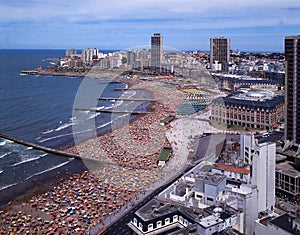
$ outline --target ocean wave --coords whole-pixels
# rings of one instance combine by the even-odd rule
[[[126,116],[131,115],[129,113],[125,113],[125,114],[119,116],[114,119],[113,121],[115,121]]]
[[[6,139],[4,139],[4,140],[0,142],[0,146],[3,146],[8,143],[12,143],[14,142]]]
[[[106,107],[102,108],[105,110],[107,110],[112,108],[112,106],[108,106]]]
[[[83,111],[84,110],[79,110],[79,112],[87,114],[88,114],[92,111],[87,110]]]
[[[10,166],[12,167],[16,166],[30,162],[37,160],[47,155],[47,152],[46,154],[40,155],[37,157],[32,158],[24,160],[20,162],[16,163]]]
[[[105,108],[105,106],[102,106],[94,108],[97,110],[101,110],[101,109]]]
[[[17,185],[19,183],[15,183],[13,184],[7,185],[0,188],[0,191],[13,186]]]
[[[61,126],[55,129],[55,131],[59,131],[67,128],[73,125],[73,123],[66,123]]]
[[[55,131],[56,130],[53,129],[49,130],[42,132],[42,134],[47,134],[51,133]]]
[[[59,168],[69,163],[75,159],[73,158],[71,158],[71,159],[67,161],[55,166],[39,172],[35,173],[32,175],[24,179],[27,180],[35,176],[37,176],[45,173]]]
[[[12,153],[13,152],[8,152],[0,156],[0,159],[3,158],[8,155]]]
[[[110,122],[103,124],[102,125],[97,127],[96,129],[99,129],[109,125],[113,122],[111,120]]]
[[[117,102],[116,102],[114,107],[116,107],[120,106],[125,102],[122,100],[117,100]]]
[[[100,115],[102,113],[99,112],[93,115],[86,119],[88,120],[92,119]]]
[[[51,137],[45,139],[39,140],[39,143],[41,143],[51,140],[63,137],[68,136],[74,134],[72,133],[67,133],[69,134],[64,134]]]

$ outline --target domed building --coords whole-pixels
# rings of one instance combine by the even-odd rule
[[[226,97],[220,97],[213,100],[211,106],[211,121],[224,124],[231,125],[241,126],[249,128],[255,128],[269,130],[274,128],[278,122],[282,121],[284,117],[284,95],[276,95],[274,91],[265,90],[241,89],[231,95]]]

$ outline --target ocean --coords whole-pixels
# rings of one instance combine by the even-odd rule
[[[61,50],[0,50],[0,133],[5,135],[51,148],[61,149],[83,140],[111,131],[112,127],[117,128],[138,116],[125,113],[112,113],[80,111],[76,109],[97,108],[107,110],[132,110],[145,111],[149,103],[138,101],[125,102],[118,100],[97,100],[101,97],[111,97],[116,98],[123,96],[137,98],[151,98],[151,94],[142,90],[125,91],[118,88],[128,88],[127,84],[115,82],[110,78],[100,80],[91,78],[79,77],[29,75],[25,76],[20,75],[21,70],[31,70],[40,66],[44,68],[50,65],[48,58],[63,57],[65,52]],[[56,178],[69,173],[78,172],[85,168],[84,163],[77,159],[58,156],[18,144],[0,137],[0,204],[12,199],[14,196],[23,194],[45,181],[49,183]]]

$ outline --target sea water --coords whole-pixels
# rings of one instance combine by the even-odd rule
[[[64,56],[64,50],[0,50],[0,133],[19,139],[48,147],[60,149],[100,134],[111,131],[112,125],[117,128],[137,116],[124,113],[114,114],[99,112],[75,111],[76,108],[94,108],[110,110],[119,106],[121,110],[132,110],[145,111],[148,103],[142,102],[125,102],[118,100],[107,101],[103,100],[97,101],[97,97],[92,97],[93,101],[89,104],[77,102],[90,92],[82,93],[82,86],[100,97],[119,97],[125,93],[127,97],[136,97],[150,98],[151,94],[145,91],[134,90],[130,91],[115,90],[115,88],[125,88],[129,85],[122,83],[110,83],[111,77],[100,81],[94,78],[40,75],[30,75],[24,76],[20,75],[22,70],[31,70],[40,66],[44,68],[50,65],[48,58],[58,58]],[[76,159],[63,157],[37,150],[0,138],[0,200],[10,197],[8,191],[14,192],[14,187],[18,186],[18,193],[22,194],[22,184],[24,191],[29,190],[31,185],[46,179],[54,179],[57,174],[62,175],[67,171],[76,173],[85,167],[83,163]],[[84,104],[90,107],[76,107]]]

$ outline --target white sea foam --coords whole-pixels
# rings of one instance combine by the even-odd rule
[[[13,186],[17,185],[19,183],[15,183],[13,184],[7,185],[2,187],[1,189],[0,187],[0,191]]]
[[[0,142],[0,146],[3,146],[8,143],[10,143],[14,142],[6,139]]]
[[[122,115],[115,118],[113,121],[115,121],[119,119],[129,115],[129,113],[126,113]]]
[[[33,177],[33,176],[37,176],[42,174],[53,170],[61,167],[69,163],[75,159],[73,158],[69,159],[69,160],[58,165],[47,169],[43,171],[37,172],[39,173],[34,173],[34,174],[24,179],[27,180]]]
[[[0,159],[3,158],[13,152],[8,152],[0,156]]]
[[[34,148],[32,147],[27,147],[26,150],[30,150]]]
[[[55,131],[53,130],[55,129],[50,129],[52,130],[48,130],[41,133],[43,134],[48,134]]]
[[[41,143],[51,140],[56,139],[62,137],[68,136],[74,134],[72,133],[67,133],[69,134],[64,134],[55,136],[40,140],[39,143]]]
[[[105,108],[105,106],[102,106],[94,108],[97,110],[101,110],[101,109]]]
[[[110,122],[102,124],[101,126],[97,127],[97,129],[99,129],[109,125],[113,122],[111,120]]]
[[[92,111],[86,110],[85,111],[79,110],[79,111],[79,112],[87,114],[88,114]]]
[[[124,102],[123,100],[119,100],[115,103],[115,107],[121,106]]]
[[[16,166],[30,162],[40,159],[42,157],[46,156],[47,154],[48,153],[41,155],[40,155],[36,157],[28,159],[26,159],[20,162],[14,164],[11,166]]]
[[[99,112],[93,115],[88,118],[87,119],[87,120],[92,119],[100,115],[102,113]]]
[[[73,125],[73,123],[66,123],[61,126],[55,129],[55,131],[59,131],[67,128]]]

